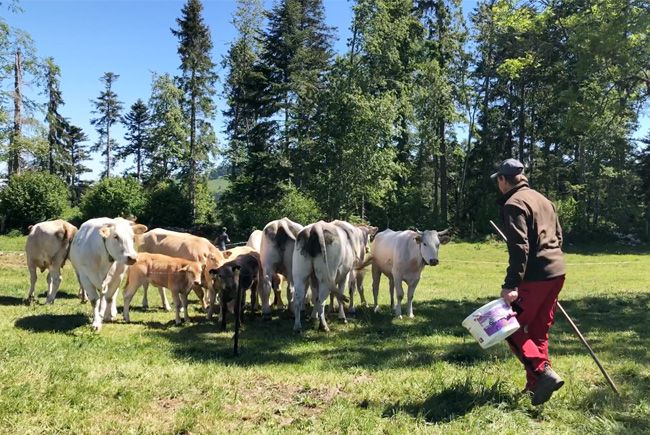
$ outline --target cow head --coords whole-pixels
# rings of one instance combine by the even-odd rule
[[[106,224],[99,229],[99,233],[103,240],[108,254],[115,262],[131,265],[135,263],[137,259],[137,254],[134,248],[134,235],[139,234],[147,230],[146,226],[133,223],[123,219],[117,218],[110,223]]]
[[[187,288],[191,287],[195,285],[201,285],[202,271],[202,265],[198,262],[192,262],[180,268],[179,272],[184,273],[186,281]]]
[[[418,245],[423,262],[427,265],[435,266],[439,264],[438,255],[439,247],[441,244],[445,244],[449,242],[451,238],[448,234],[449,229],[439,232],[434,230],[421,232],[421,231],[416,230],[415,241]]]

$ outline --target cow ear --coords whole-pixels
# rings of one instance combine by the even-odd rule
[[[451,240],[451,236],[447,235],[444,235],[440,237],[439,238],[441,244],[446,244]]]
[[[232,252],[227,250],[222,252],[223,255],[226,259],[231,257],[232,253]]]
[[[378,232],[378,227],[375,226],[371,226],[370,229],[370,235],[373,236]]]
[[[105,239],[109,237],[112,229],[113,229],[113,225],[109,224],[106,224],[99,229],[99,234]]]
[[[420,244],[422,240],[421,234],[420,236],[419,234],[414,237],[414,238],[417,244]]]
[[[142,234],[146,232],[147,232],[148,229],[146,225],[132,223],[132,229],[135,235],[136,234]]]

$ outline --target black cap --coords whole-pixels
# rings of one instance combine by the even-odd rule
[[[524,167],[522,163],[516,159],[512,158],[504,160],[500,165],[496,173],[492,174],[490,178],[494,180],[500,175],[510,176],[517,175],[523,172]]]

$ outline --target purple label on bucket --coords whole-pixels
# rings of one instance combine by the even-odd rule
[[[480,316],[477,319],[483,329],[488,336],[492,336],[506,325],[511,322],[510,312],[505,310],[503,307],[496,307]]]

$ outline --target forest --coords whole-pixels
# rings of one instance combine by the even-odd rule
[[[193,228],[224,224],[237,239],[283,215],[305,224],[320,219],[342,219],[393,228],[453,228],[460,237],[471,239],[490,233],[489,219],[495,219],[497,191],[489,177],[498,162],[512,156],[524,162],[531,185],[554,201],[566,234],[578,241],[628,235],[648,240],[650,224],[650,135],[638,138],[639,124],[650,94],[650,3],[646,0],[481,0],[473,11],[463,11],[458,0],[355,0],[346,51],[334,52],[335,30],[326,24],[323,0],[278,0],[267,10],[261,0],[238,0],[232,22],[238,32],[223,59],[213,57],[213,30],[206,25],[201,0],[186,0],[168,36],[178,41],[179,68],[176,74],[154,74],[149,95],[125,105],[114,89],[120,71],[107,71],[100,79],[102,91],[92,98],[95,110],[88,114],[99,140],[89,144],[88,134],[60,113],[65,101],[60,85],[62,72],[53,57],[37,57],[31,37],[2,18],[0,28],[0,160],[6,164],[6,179],[0,186],[0,213],[4,230],[23,229],[38,221],[61,216],[75,222],[102,215],[134,216],[147,225]],[[104,169],[100,180],[85,180],[91,153],[100,153]],[[217,98],[226,99],[225,125],[216,124]],[[25,82],[39,83],[39,99],[32,100],[23,92]],[[216,195],[208,187],[208,180],[218,177],[225,190]],[[114,169],[118,160],[132,163],[123,174]],[[18,2],[3,3],[3,12],[20,7]],[[127,135],[114,137],[117,124],[123,125]],[[223,132],[225,140],[218,142],[216,132]]]

